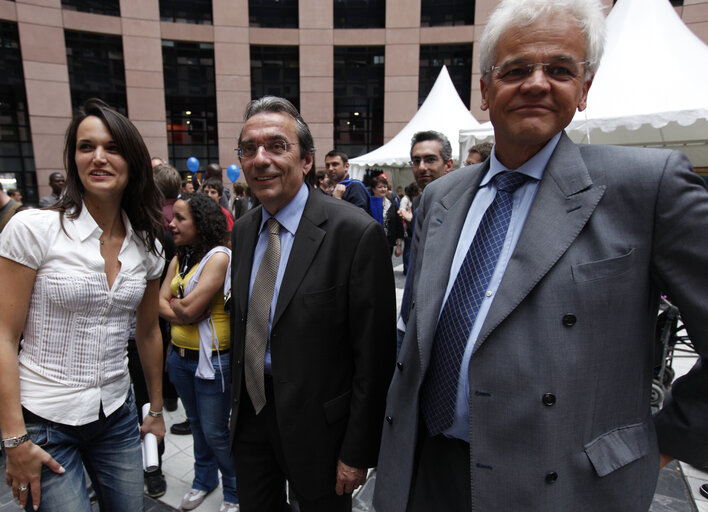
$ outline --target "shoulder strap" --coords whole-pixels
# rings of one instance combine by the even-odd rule
[[[12,217],[21,205],[22,204],[12,199],[1,209],[0,214],[0,232],[2,231],[7,223]]]

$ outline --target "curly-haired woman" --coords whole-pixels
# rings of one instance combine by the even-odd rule
[[[230,280],[226,277],[230,266],[230,251],[225,245],[227,233],[226,221],[219,204],[205,194],[184,194],[175,203],[173,209],[174,217],[169,226],[178,249],[169,267],[160,292],[160,315],[172,324],[172,345],[167,364],[169,376],[183,402],[192,431],[195,463],[192,488],[184,497],[181,505],[183,510],[191,510],[201,504],[207,494],[218,486],[218,472],[221,472],[224,500],[219,512],[234,512],[238,510],[234,461],[230,453],[228,423],[230,408],[230,362],[229,355],[230,333],[229,317],[224,306],[224,283],[229,288]]]

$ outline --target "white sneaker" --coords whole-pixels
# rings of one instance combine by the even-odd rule
[[[186,511],[195,509],[197,507],[203,502],[208,493],[205,491],[192,488],[192,489],[185,494],[181,502],[181,508]]]
[[[221,505],[219,511],[220,512],[239,512],[240,510],[239,504],[236,504],[229,502],[224,501]]]

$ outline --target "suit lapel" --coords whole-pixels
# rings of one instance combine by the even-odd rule
[[[320,227],[327,219],[327,215],[321,200],[320,193],[310,188],[308,198],[298,227],[280,288],[272,325],[275,326],[303,280],[324,238],[326,231]]]
[[[578,148],[564,133],[547,166],[522,232],[479,336],[474,350],[476,351],[493,330],[515,309],[567,250],[584,227],[603,195],[606,187],[593,184]]]
[[[463,227],[471,204],[482,178],[490,167],[486,163],[476,171],[472,171],[455,185],[438,201],[431,204],[429,212],[425,212],[425,239],[422,253],[425,255],[414,292],[419,350],[421,366],[424,371],[430,356],[434,335],[448,280],[450,269],[456,250],[460,234]],[[467,173],[469,171],[454,171]]]
[[[239,251],[240,254],[247,257],[238,262],[238,272],[232,274],[232,296],[234,290],[238,290],[238,307],[240,311],[241,317],[245,317],[248,309],[250,280],[254,253],[257,242],[262,213],[252,215],[248,218],[249,222],[243,221],[239,223],[237,237],[240,242],[248,247],[245,251]],[[259,211],[262,212],[262,206]]]

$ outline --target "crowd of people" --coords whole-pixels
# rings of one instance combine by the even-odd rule
[[[376,171],[362,182],[351,177],[346,152],[328,151],[322,171],[316,171],[313,135],[298,110],[286,99],[266,96],[248,103],[237,145],[245,182],[224,188],[221,166],[210,164],[200,180],[183,178],[166,162],[151,158],[134,124],[99,99],[88,100],[75,114],[66,132],[63,173],[52,173],[45,208],[14,213],[21,199],[0,190],[0,274],[11,293],[0,294],[0,422],[8,486],[25,510],[89,511],[89,479],[102,510],[142,511],[144,484],[153,497],[166,491],[160,467],[143,473],[140,439],[146,433],[164,439],[163,405],[181,399],[194,445],[194,477],[181,502],[182,510],[194,510],[221,483],[223,496],[220,512],[351,512],[353,491],[366,481],[368,468],[378,468],[373,504],[379,512],[502,510],[647,511],[661,467],[675,457],[701,467],[708,463],[708,369],[701,362],[675,383],[662,411],[652,417],[649,401],[652,373],[653,335],[660,292],[672,295],[699,356],[707,356],[708,191],[683,154],[673,151],[573,144],[563,132],[577,110],[583,110],[603,51],[604,19],[598,0],[501,0],[480,38],[482,108],[489,111],[496,143],[471,147],[464,168],[455,171],[450,140],[435,130],[415,133],[409,151],[414,182],[395,192],[387,174]],[[398,316],[391,256],[403,256],[406,283]]]

